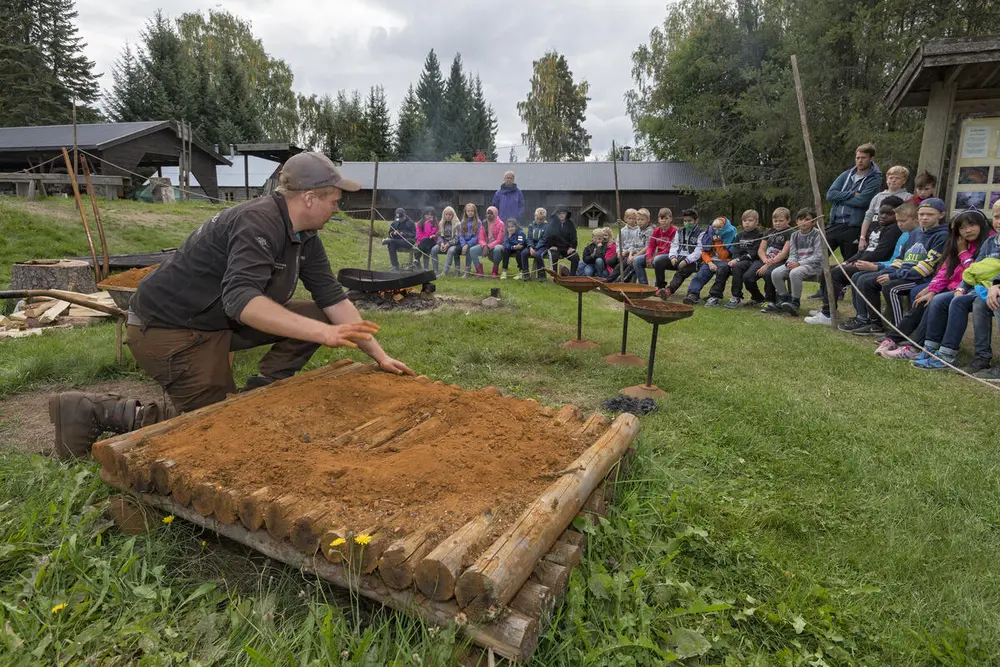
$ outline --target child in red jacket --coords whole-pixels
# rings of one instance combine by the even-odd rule
[[[645,254],[645,265],[652,265],[655,273],[655,285],[658,289],[666,286],[665,272],[670,266],[669,252],[678,231],[677,227],[673,224],[672,211],[665,207],[659,210],[658,217],[658,225],[652,232]],[[640,277],[640,282],[646,284],[644,272]]]

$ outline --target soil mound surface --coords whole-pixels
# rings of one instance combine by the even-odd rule
[[[136,288],[141,280],[143,278],[157,268],[158,264],[148,267],[130,269],[121,273],[111,276],[102,282],[102,285],[127,288]]]

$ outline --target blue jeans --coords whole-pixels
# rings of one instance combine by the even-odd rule
[[[468,248],[466,255],[466,271],[471,273],[473,267],[480,268],[481,266],[481,258],[483,251],[483,247],[477,244]]]
[[[602,277],[606,277],[604,258],[597,258],[592,265],[581,261],[577,273],[578,276],[585,276],[592,277],[596,275]]]
[[[974,345],[975,357],[988,360],[992,358],[992,325],[995,317],[1000,327],[1000,317],[996,317],[996,311],[991,310],[983,299],[977,299],[973,307]]]
[[[700,297],[700,292],[707,283],[711,281],[713,277],[722,278],[722,288],[724,286],[729,274],[728,269],[728,262],[721,260],[714,260],[710,262],[716,266],[717,271],[712,271],[708,262],[702,263],[689,284],[688,289],[688,294],[694,294]],[[725,265],[725,269],[720,268]]]
[[[948,321],[949,308],[954,297],[954,291],[938,293],[927,306],[925,318],[926,322],[926,332],[924,341],[916,341],[922,343],[929,342],[939,345],[944,336]]]
[[[640,284],[648,284],[648,279],[646,273],[646,257],[644,253],[632,259],[632,264],[633,270]]]
[[[973,292],[968,294],[954,297],[949,305],[946,328],[941,343],[942,351],[957,353],[959,347],[968,325],[969,316],[978,297],[977,293]]]

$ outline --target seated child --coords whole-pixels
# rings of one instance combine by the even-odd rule
[[[459,275],[460,269],[459,261],[455,259],[459,249],[458,240],[459,223],[454,208],[448,206],[443,210],[441,222],[438,226],[438,232],[435,247],[433,251],[435,257],[434,262],[435,269],[438,265],[438,255],[445,254],[446,258],[443,272],[437,277],[447,276],[454,261],[456,266],[455,275]]]
[[[944,246],[941,265],[930,284],[915,295],[912,306],[894,330],[889,333],[876,350],[876,355],[892,358],[914,359],[919,356],[911,346],[903,344],[907,337],[919,342],[925,341],[928,336],[927,327],[932,320],[937,323],[934,328],[934,337],[940,337],[936,327],[945,325],[950,304],[955,295],[955,290],[963,283],[963,272],[974,262],[978,250],[987,239],[990,229],[983,214],[977,210],[963,212],[953,217],[949,226],[950,234]],[[989,354],[984,364],[973,361],[976,371],[989,367]],[[934,311],[934,316],[927,317],[929,311]]]
[[[421,221],[417,223],[415,236],[419,258],[415,260],[415,264],[421,260],[425,271],[431,264],[436,274],[438,267],[438,261],[437,254],[433,252],[438,237],[438,224],[434,216],[434,208],[425,207]]]
[[[702,251],[699,242],[704,230],[699,224],[699,215],[696,209],[690,208],[682,211],[683,227],[678,230],[672,243],[668,254],[669,264],[665,269],[675,270],[675,274],[667,287],[658,289],[655,295],[666,300],[678,290],[686,279],[698,270]]]
[[[751,267],[759,257],[764,235],[759,226],[759,214],[754,210],[746,210],[741,217],[742,231],[738,234],[734,250],[734,257],[729,263],[729,268],[732,274],[731,298],[725,307],[731,309],[737,308],[742,302],[743,298],[744,276],[750,271]],[[723,296],[722,288],[717,289],[719,278],[710,293],[709,302],[714,298],[719,299]],[[706,306],[715,304],[706,303]]]
[[[389,228],[388,237],[381,242],[387,246],[391,264],[394,271],[399,271],[400,267],[397,254],[399,250],[412,251],[416,244],[416,228],[412,220],[410,220],[403,208],[396,208],[393,221]]]
[[[920,228],[910,233],[901,257],[897,256],[888,267],[877,272],[864,274],[855,280],[856,287],[866,299],[876,307],[880,307],[881,296],[885,296],[892,307],[892,323],[897,327],[904,314],[899,300],[905,294],[909,294],[917,285],[921,288],[929,283],[941,260],[941,252],[949,234],[948,225],[942,223],[945,213],[945,204],[940,198],[929,198],[918,207],[917,216]],[[841,324],[838,329],[858,335],[880,335],[885,333],[881,318],[867,308],[862,308],[855,319]]]
[[[793,233],[789,242],[789,253],[787,262],[773,271],[771,276],[778,301],[777,309],[794,316],[799,314],[804,279],[818,277],[822,271],[822,257],[823,249],[819,231],[815,226],[814,219],[815,215],[810,208],[799,209],[796,219],[797,230]],[[790,292],[786,283],[786,279],[790,284]]]
[[[592,242],[585,247],[577,273],[578,276],[601,277],[607,277],[605,259],[610,241],[610,236],[604,228],[596,228],[592,234]]]
[[[835,294],[840,295],[851,282],[851,277],[862,272],[879,270],[878,262],[888,262],[892,260],[901,231],[897,223],[895,209],[904,203],[899,197],[891,196],[883,198],[879,211],[879,223],[871,227],[863,249],[842,263],[831,268],[831,276]],[[830,302],[825,290],[822,290],[822,309],[814,315],[805,318],[806,324],[817,324],[829,326],[832,321],[830,317]]]
[[[499,215],[497,207],[490,206],[487,210],[487,219],[481,227],[478,240],[484,256],[488,257],[493,265],[491,274],[495,279],[498,275],[503,253],[503,245],[506,237],[507,227]],[[481,271],[481,265],[477,267],[477,271]]]
[[[927,321],[927,332],[923,347],[936,354],[937,358],[922,352],[913,362],[915,367],[931,370],[947,368],[946,362],[953,365],[957,358],[958,349],[967,327],[970,311],[974,320],[974,355],[973,368],[978,368],[975,376],[994,382],[998,374],[990,366],[992,354],[991,340],[992,332],[991,320],[995,315],[999,292],[996,288],[1000,283],[1000,249],[997,235],[992,235],[986,240],[977,254],[976,259],[962,274],[963,281],[956,289],[946,312],[944,307],[934,309],[934,303],[928,308]],[[1000,212],[995,205],[993,213],[993,230],[1000,229]],[[962,213],[959,217],[982,213],[974,209]]]
[[[527,238],[524,232],[520,228],[515,218],[509,218],[506,222],[506,231],[507,235],[502,246],[502,271],[500,278],[503,280],[507,279],[507,273],[510,257],[514,257],[519,272],[514,276],[515,281],[521,279],[522,275],[526,273],[526,267],[522,262],[522,251],[526,248],[527,242]]]
[[[772,213],[772,230],[768,233],[766,242],[760,245],[757,258],[744,274],[743,282],[751,297],[751,307],[763,306],[762,312],[777,312],[777,297],[771,277],[774,270],[785,263],[788,256],[790,239],[793,231],[790,227],[791,221],[791,211],[784,207],[779,207]],[[760,278],[764,278],[764,294],[761,294],[758,284]]]
[[[650,222],[650,212],[644,208],[637,210],[637,226],[627,256],[627,260],[637,281],[642,284],[649,284],[645,269],[646,265],[646,253],[653,231]]]
[[[531,272],[540,281],[546,281],[546,275],[544,269],[544,257],[547,251],[546,235],[547,219],[547,211],[543,208],[536,208],[533,221],[529,225],[526,231],[526,246],[521,252],[521,266],[524,273],[522,277],[526,281],[532,277]],[[529,270],[529,262],[533,264],[533,270]]]
[[[916,176],[914,186],[914,194],[911,199],[915,201],[918,206],[925,200],[935,196],[937,181],[936,177],[926,171],[922,171]]]
[[[658,226],[653,230],[642,262],[641,281],[645,285],[645,266],[653,266],[655,277],[655,286],[659,289],[666,287],[665,272],[670,266],[669,252],[678,230],[673,223],[672,213],[670,209],[664,207],[659,210],[658,217]]]
[[[624,220],[618,235],[616,256],[611,266],[613,270],[608,280],[612,281],[631,282],[634,278],[631,265],[628,261],[629,250],[637,232],[637,210],[630,208],[623,213]]]
[[[683,300],[686,305],[697,305],[700,301],[700,292],[703,286],[715,275],[716,279],[713,290],[723,292],[730,273],[729,262],[732,257],[732,247],[737,235],[736,229],[726,217],[718,217],[712,223],[711,227],[702,235],[700,243],[702,250],[701,258],[702,263],[689,285],[687,293]],[[708,299],[713,302],[705,305],[718,305],[719,301],[718,296]]]

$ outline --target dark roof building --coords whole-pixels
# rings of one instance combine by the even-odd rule
[[[120,176],[130,180],[137,169],[177,165],[181,154],[181,135],[179,125],[171,120],[127,123],[77,124],[77,146],[100,159],[90,160],[92,169],[99,174]],[[0,171],[15,171],[34,168],[44,172],[65,171],[65,166],[59,158],[62,148],[73,148],[73,125],[14,127],[0,128]],[[215,169],[216,165],[230,165],[229,161],[210,146],[195,137],[193,141],[191,171],[209,196],[218,197]]]
[[[468,203],[476,204],[482,218],[507,170],[515,171],[517,184],[524,194],[526,209],[524,222],[531,218],[536,207],[544,207],[550,214],[557,205],[568,206],[578,222],[596,226],[614,223],[616,216],[614,169],[612,162],[536,162],[514,163],[436,162],[386,162],[379,165],[377,206],[383,217],[390,217],[395,207],[403,207],[418,217],[421,207],[432,206],[438,214],[446,206],[453,206],[461,215],[461,207]],[[647,207],[655,217],[657,208],[669,207],[678,215],[680,210],[695,204],[695,191],[718,187],[686,162],[618,162],[618,182],[622,209]],[[346,162],[341,167],[342,175],[362,183],[362,191],[350,194],[342,207],[346,210],[360,211],[370,206],[374,169],[374,162]]]

